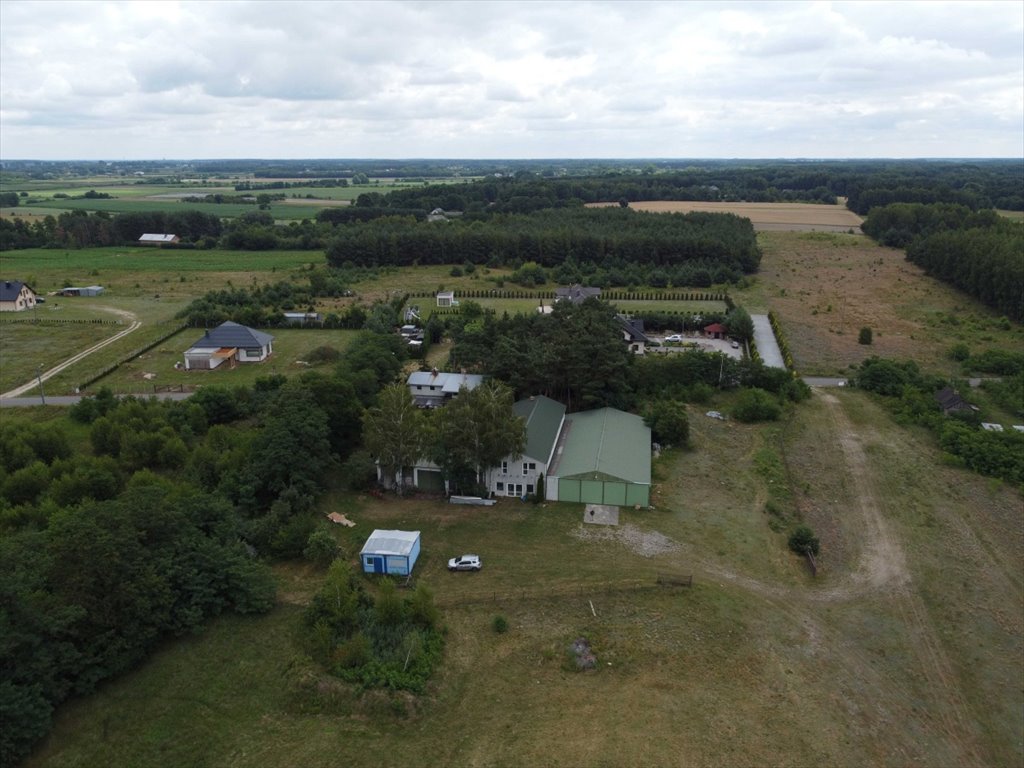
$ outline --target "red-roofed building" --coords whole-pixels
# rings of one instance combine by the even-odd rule
[[[703,330],[706,335],[714,339],[722,339],[726,337],[727,331],[726,327],[719,323],[715,323],[705,327]]]

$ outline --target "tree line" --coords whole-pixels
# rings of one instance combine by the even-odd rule
[[[568,260],[589,261],[602,266],[616,258],[632,264],[648,264],[667,268],[696,260],[719,263],[739,272],[755,272],[761,257],[750,221],[730,214],[699,213],[683,214],[645,214],[627,210],[564,209],[542,211],[527,215],[503,215],[475,221],[457,220],[440,224],[399,217],[390,217],[340,226],[326,252],[329,264],[392,265],[467,263],[498,263],[508,265],[534,262],[545,267],[557,266]]]

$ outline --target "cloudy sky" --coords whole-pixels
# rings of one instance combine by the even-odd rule
[[[0,0],[0,154],[3,158],[84,159],[387,157],[392,158],[709,157],[1024,157],[1024,1],[927,3],[909,2],[514,2],[69,2]]]

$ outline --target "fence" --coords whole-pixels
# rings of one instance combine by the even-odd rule
[[[652,578],[601,582],[586,582],[543,584],[515,587],[507,587],[458,592],[446,591],[437,595],[435,602],[440,606],[454,606],[487,603],[514,602],[573,597],[583,598],[595,595],[686,587],[693,587],[693,574],[659,574]]]
[[[125,323],[121,320],[103,319],[64,319],[54,318],[34,319],[31,317],[26,317],[10,318],[4,317],[0,319],[0,323],[8,324],[23,324],[47,326],[72,325],[122,325]]]
[[[100,380],[114,371],[121,365],[130,361],[151,350],[182,331],[188,326],[185,324],[176,325],[171,331],[161,335],[157,338],[143,347],[136,350],[114,363],[107,366],[97,373],[76,387],[76,392],[80,392]]]

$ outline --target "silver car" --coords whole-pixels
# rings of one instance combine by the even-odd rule
[[[467,554],[453,558],[448,561],[448,569],[451,571],[464,571],[462,570],[479,571],[482,567],[482,562],[479,556],[471,554]]]

